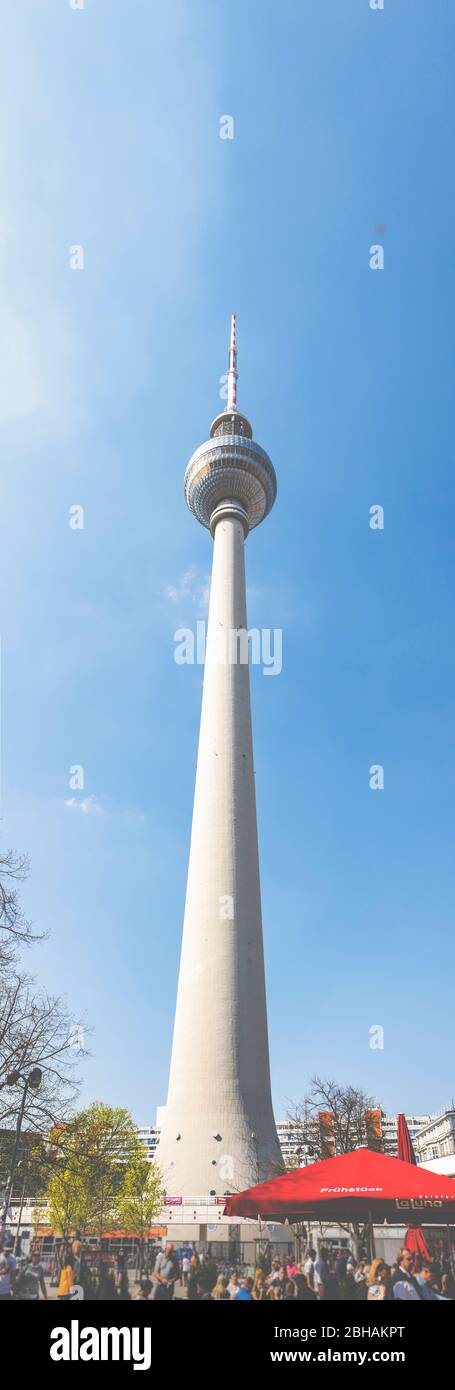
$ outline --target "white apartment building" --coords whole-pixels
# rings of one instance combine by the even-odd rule
[[[282,1156],[284,1164],[288,1164],[290,1159],[297,1159],[300,1168],[316,1160],[315,1156],[310,1152],[311,1144],[302,1138],[301,1126],[290,1120],[286,1120],[275,1123]]]
[[[396,1115],[386,1115],[382,1114],[381,1125],[384,1144],[384,1152],[395,1158],[397,1155],[397,1128],[398,1120]],[[405,1118],[414,1148],[416,1137],[420,1130],[430,1122],[432,1117],[428,1114],[422,1115],[406,1114]]]
[[[315,1153],[311,1153],[311,1138],[303,1140],[301,1126],[290,1119],[276,1123],[277,1131],[284,1163],[288,1163],[290,1158],[297,1158],[302,1167],[314,1161],[317,1157],[317,1148]],[[385,1153],[395,1157],[397,1153],[397,1115],[383,1115],[381,1120],[382,1134]],[[420,1115],[408,1114],[406,1119],[413,1145],[417,1135],[424,1126],[428,1126],[433,1118],[429,1115]],[[317,1129],[317,1122],[313,1122],[315,1126],[315,1137],[317,1146],[319,1141]],[[366,1133],[364,1141],[366,1144]]]
[[[436,1172],[455,1177],[455,1109],[448,1109],[438,1114],[430,1117],[417,1136],[415,1145],[418,1162]]]
[[[156,1149],[161,1131],[155,1126],[146,1125],[137,1127],[138,1138],[146,1145],[147,1151],[147,1157],[150,1162],[154,1161]]]

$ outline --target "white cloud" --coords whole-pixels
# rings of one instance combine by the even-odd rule
[[[108,811],[106,807],[92,794],[86,797],[80,798],[73,796],[65,801],[65,807],[69,809],[81,812],[87,815],[100,814],[120,817],[125,823],[132,826],[144,823],[146,819],[144,812],[127,807],[113,807]]]
[[[199,575],[195,566],[191,566],[175,584],[163,584],[162,591],[165,598],[175,603],[187,600],[196,605],[199,610],[205,611],[208,607],[210,588],[210,575]]]
[[[77,810],[85,814],[105,814],[105,810],[99,801],[98,802],[93,794],[80,800],[73,796],[65,802],[65,806],[71,809]]]

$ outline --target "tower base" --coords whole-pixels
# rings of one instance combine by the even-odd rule
[[[208,1249],[214,1258],[229,1263],[256,1266],[259,1255],[268,1247],[273,1255],[284,1257],[294,1252],[294,1236],[290,1227],[279,1223],[249,1220],[240,1221],[223,1215],[219,1205],[207,1206],[206,1210],[185,1205],[178,1208],[166,1206],[160,1215],[159,1224],[168,1230],[164,1240],[172,1240],[176,1248],[187,1245],[194,1246],[199,1253]]]

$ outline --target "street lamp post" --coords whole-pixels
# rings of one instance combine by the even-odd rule
[[[18,1218],[17,1220],[16,1231],[13,1253],[16,1257],[18,1255],[20,1244],[20,1236],[24,1203],[25,1202],[25,1198],[27,1179],[26,1173],[23,1178],[21,1195],[21,1199]],[[21,1162],[20,1159],[17,1165],[17,1170],[21,1169]]]
[[[21,1079],[24,1084],[22,1099],[17,1118],[15,1139],[11,1161],[10,1171],[6,1186],[3,1208],[0,1223],[0,1249],[3,1248],[5,1236],[6,1224],[12,1191],[23,1120],[28,1090],[37,1090],[41,1084],[42,1074],[40,1068],[35,1067],[26,1078],[17,1070],[12,1071],[7,1077],[4,1084],[8,1086],[14,1085]]]

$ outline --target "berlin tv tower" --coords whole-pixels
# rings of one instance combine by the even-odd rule
[[[276,474],[267,453],[253,439],[249,421],[237,408],[237,364],[236,319],[232,314],[226,408],[213,420],[208,441],[199,446],[187,465],[184,482],[187,505],[198,521],[210,530],[214,542],[206,657],[182,946],[167,1106],[156,1156],[168,1195],[224,1195],[276,1174],[283,1166],[271,1103],[248,656],[244,544],[247,535],[269,514],[276,497]]]

